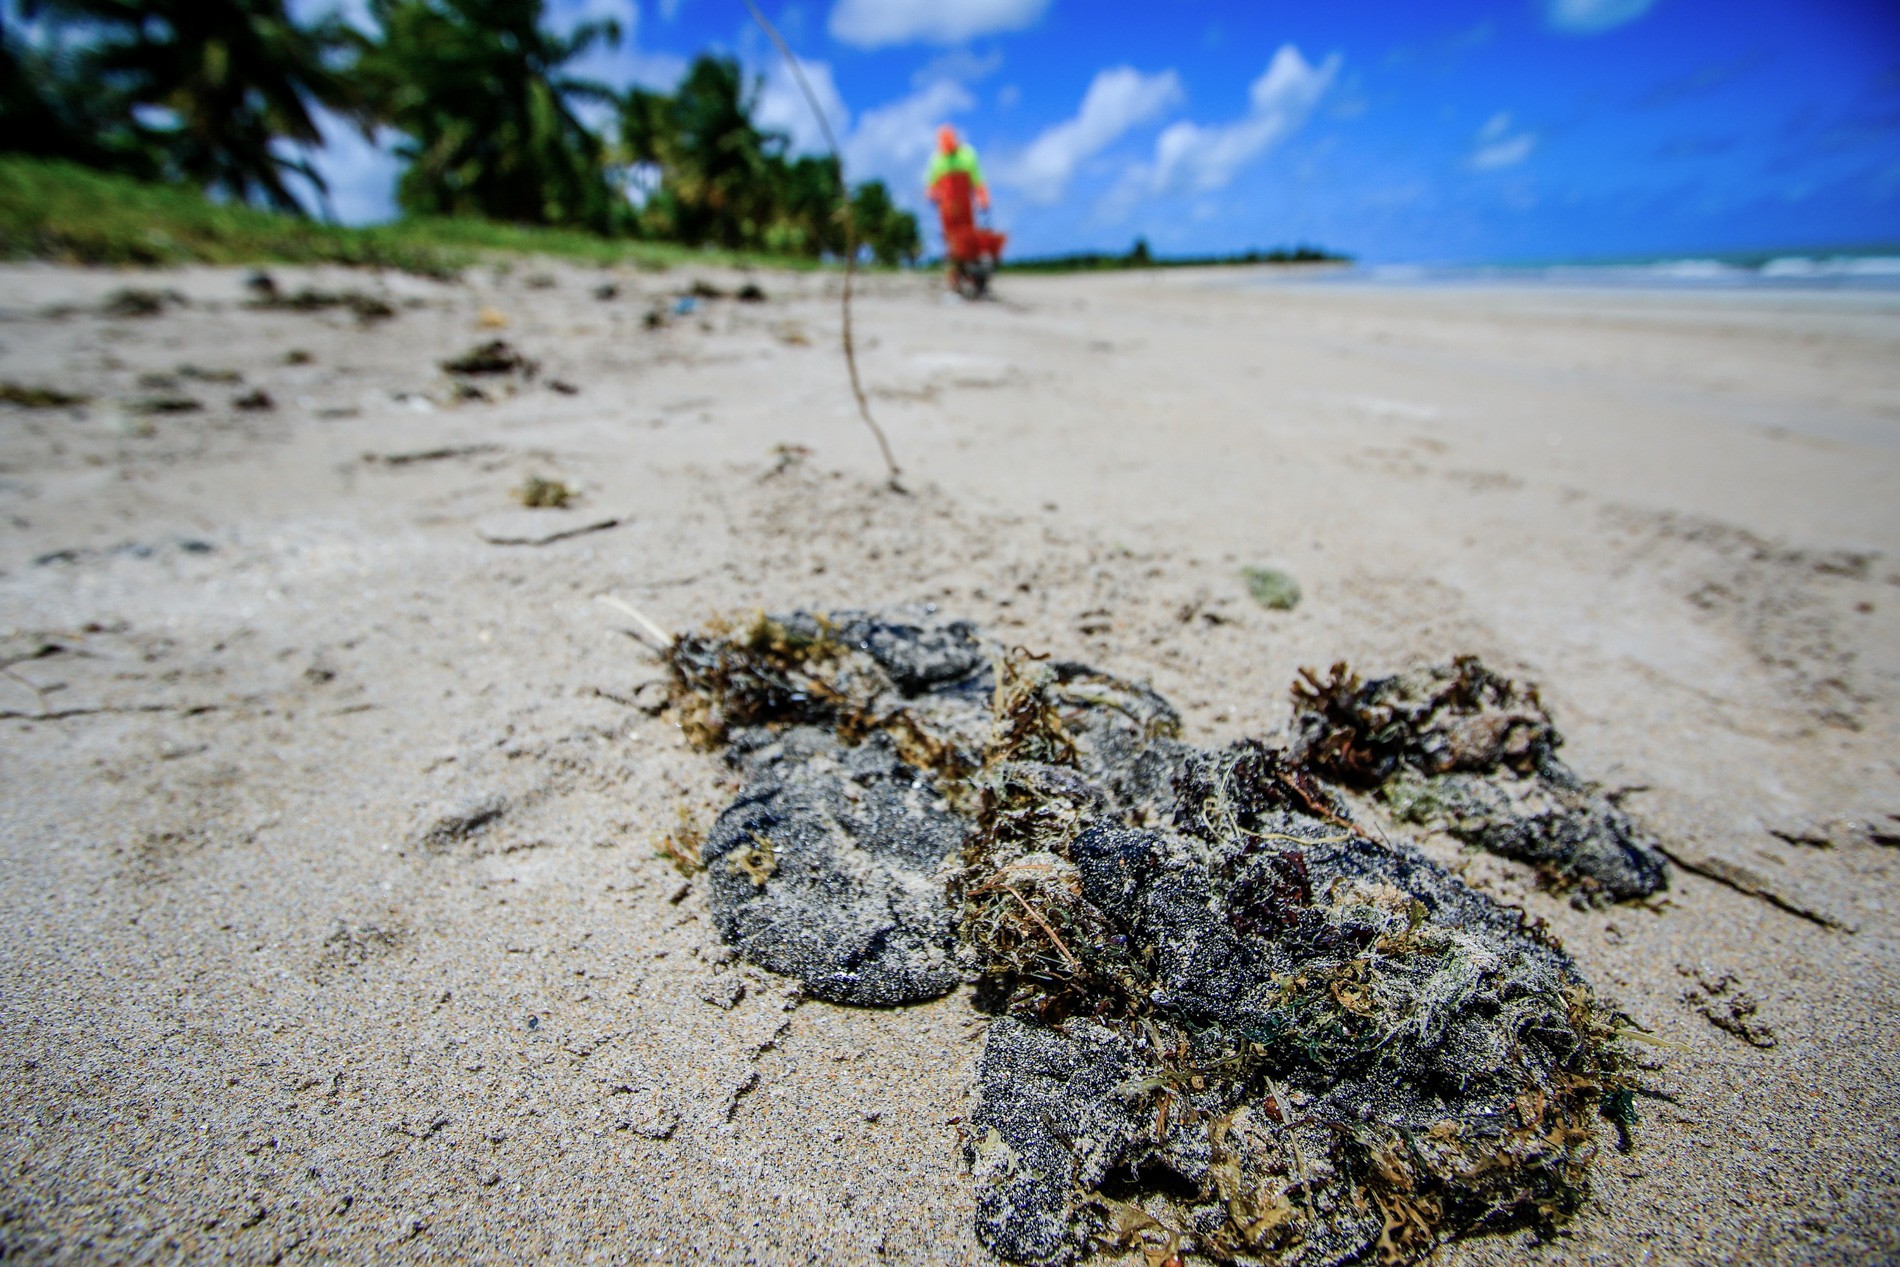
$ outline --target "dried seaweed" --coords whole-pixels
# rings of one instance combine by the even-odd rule
[[[30,409],[42,409],[81,406],[89,403],[90,397],[77,393],[71,393],[55,388],[40,386],[29,386],[9,380],[0,382],[0,403]]]
[[[515,500],[525,507],[533,509],[548,508],[557,509],[567,507],[577,495],[576,490],[563,481],[532,474],[511,492]]]
[[[247,306],[257,309],[312,313],[338,308],[346,308],[363,324],[368,325],[397,316],[397,309],[385,298],[356,289],[333,291],[310,287],[287,293],[280,290],[273,281],[268,285],[251,286],[256,297]]]
[[[139,318],[159,315],[169,306],[186,304],[187,300],[183,294],[173,289],[159,290],[140,288],[123,288],[114,291],[106,297],[101,307],[102,315],[115,318]]]
[[[450,374],[479,376],[513,374],[532,379],[538,371],[540,364],[526,356],[506,341],[497,339],[476,346],[460,356],[442,361],[442,369]]]

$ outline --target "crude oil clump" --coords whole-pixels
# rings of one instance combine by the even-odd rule
[[[460,356],[442,362],[442,369],[450,374],[465,375],[494,375],[519,373],[525,378],[533,378],[540,368],[537,362],[527,357],[504,340],[493,340],[472,348]]]
[[[1445,665],[1363,681],[1342,662],[1323,677],[1308,669],[1293,686],[1297,759],[1327,780],[1377,794],[1400,820],[1440,830],[1475,846],[1534,865],[1559,886],[1574,887],[1583,899],[1623,900],[1648,896],[1667,886],[1668,865],[1656,847],[1609,798],[1576,776],[1554,753],[1563,741],[1533,688],[1502,678],[1468,655]]]
[[[1462,1232],[1562,1219],[1580,1203],[1600,1115],[1625,1123],[1632,1084],[1607,1014],[1554,941],[1408,847],[1377,842],[1358,830],[1314,735],[1289,751],[1252,740],[1209,751],[1182,742],[1177,714],[1153,691],[1086,667],[999,649],[929,609],[766,618],[673,641],[673,704],[687,736],[725,752],[749,780],[703,844],[713,909],[721,934],[756,964],[800,977],[818,998],[884,1005],[934,997],[969,979],[992,1014],[965,1151],[978,1188],[976,1233],[997,1255],[1022,1264],[1064,1264],[1096,1248],[1227,1262],[1309,1264],[1414,1260]]]

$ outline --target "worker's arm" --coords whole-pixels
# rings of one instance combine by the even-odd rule
[[[973,148],[966,143],[958,151],[955,157],[956,165],[967,173],[970,179],[976,204],[981,208],[988,209],[990,205],[990,198],[979,160]]]

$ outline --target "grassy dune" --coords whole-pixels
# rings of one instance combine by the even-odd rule
[[[672,243],[606,238],[580,231],[510,225],[472,219],[410,219],[364,228],[334,226],[245,206],[215,203],[191,188],[150,184],[61,162],[0,155],[0,259],[40,258],[70,263],[113,265],[324,263],[388,267],[431,276],[448,275],[488,254],[544,255],[588,262],[658,268],[689,263],[815,268],[814,261],[736,252],[696,249]]]

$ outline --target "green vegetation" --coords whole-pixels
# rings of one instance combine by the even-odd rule
[[[592,21],[560,36],[545,27],[545,0],[369,0],[369,31],[332,19],[299,25],[281,0],[22,0],[25,14],[44,21],[52,36],[28,40],[0,25],[0,150],[12,154],[0,168],[0,252],[108,263],[331,261],[446,272],[481,250],[538,251],[604,262],[706,259],[683,248],[813,259],[842,253],[845,186],[836,159],[789,156],[789,139],[753,123],[758,90],[731,58],[699,57],[671,95],[631,87],[624,92],[572,76],[571,65],[596,44],[620,41],[617,23]],[[405,167],[396,189],[403,222],[354,232],[310,223],[293,192],[299,180],[327,196],[308,154],[324,142],[315,107],[323,106],[366,132],[392,132]],[[897,207],[880,181],[848,191],[859,243],[885,265],[916,258],[921,240],[915,218]],[[611,112],[614,136],[592,129],[575,108],[588,103]]]
[[[785,137],[759,130],[751,121],[757,93],[734,60],[704,56],[696,59],[672,96],[631,89],[622,104],[620,132],[629,160],[659,170],[661,183],[638,215],[645,236],[794,255],[841,254],[846,246],[839,213],[843,191],[838,166],[829,159],[787,158]],[[850,198],[858,239],[885,265],[917,257],[922,243],[915,217],[896,208],[881,181],[857,185]]]
[[[1000,266],[1005,271],[1052,273],[1137,269],[1275,264],[1350,263],[1353,257],[1306,244],[1268,250],[1253,249],[1234,254],[1169,257],[1153,256],[1145,239],[1138,238],[1129,251],[1123,254],[1088,252],[1010,260]]]
[[[523,224],[585,227],[603,233],[614,228],[625,201],[616,198],[604,171],[605,144],[572,112],[573,101],[613,102],[609,88],[564,74],[562,68],[601,41],[618,42],[620,30],[611,22],[586,22],[567,38],[556,37],[542,27],[539,0],[449,0],[448,4],[409,0],[372,0],[370,11],[384,38],[365,47],[354,75],[375,117],[405,136],[398,152],[408,163],[397,188],[401,209],[414,215],[475,216]]]
[[[1286,571],[1277,568],[1249,566],[1242,569],[1242,576],[1252,597],[1264,607],[1274,610],[1291,611],[1297,606],[1302,596],[1301,588],[1296,578]]]
[[[333,67],[334,56],[351,42],[352,33],[332,18],[304,27],[291,20],[281,0],[25,0],[23,11],[81,36],[50,53],[9,47],[0,57],[8,148],[75,158],[145,175],[191,182],[238,201],[256,201],[289,212],[299,208],[283,177],[296,172],[322,191],[322,180],[303,160],[281,153],[277,142],[318,145],[322,138],[309,108],[314,103],[348,111],[355,102],[351,83]]]
[[[0,258],[45,258],[75,263],[117,265],[288,263],[331,263],[394,268],[426,276],[447,277],[491,254],[540,254],[591,264],[660,268],[685,263],[811,267],[812,259],[775,257],[763,253],[689,249],[675,243],[606,237],[580,230],[510,225],[470,218],[421,218],[361,229],[344,228],[246,206],[214,203],[193,189],[151,184],[58,161],[0,155]]]

